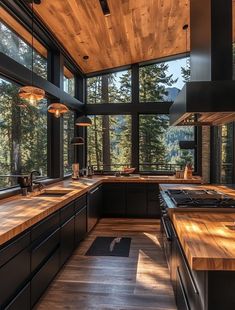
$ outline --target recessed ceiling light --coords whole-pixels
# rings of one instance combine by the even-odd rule
[[[107,16],[111,15],[110,14],[110,11],[107,0],[99,0],[100,2],[101,7],[104,15]]]

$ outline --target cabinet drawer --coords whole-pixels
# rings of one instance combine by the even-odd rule
[[[35,275],[32,279],[31,282],[31,307],[33,307],[55,276],[59,269],[59,248],[57,248],[53,254],[37,273]]]
[[[71,219],[64,224],[61,228],[61,234],[60,253],[60,265],[62,266],[72,253],[74,248],[74,242],[75,222],[75,217],[72,217]]]
[[[8,302],[14,296],[17,291],[28,279],[30,275],[30,252],[28,247],[22,251],[0,268],[0,307]]]
[[[59,227],[60,220],[59,216],[59,212],[56,212],[40,222],[33,227],[31,231],[31,240],[32,242],[36,240],[37,239],[41,238],[43,239],[48,235]]]
[[[32,247],[31,262],[31,272],[35,271],[36,268],[39,267],[42,262],[46,260],[55,249],[56,248],[57,248],[60,242],[60,232],[58,228],[57,230],[50,235],[40,243],[38,244],[34,244],[33,249]]]
[[[85,206],[86,206],[87,202],[87,197],[88,196],[84,195],[75,200],[74,205],[75,203],[75,213],[76,213],[80,210]]]
[[[85,238],[87,230],[87,207],[85,207],[77,213],[75,217],[75,243],[76,245]]]
[[[28,232],[19,237],[18,237],[14,240],[9,241],[7,244],[2,246],[0,250],[0,267],[3,265],[12,258],[18,253],[28,246],[30,243],[30,232]]]
[[[5,310],[30,310],[30,284],[28,283],[17,295],[8,306],[5,307]]]
[[[70,203],[61,209],[61,224],[65,223],[65,222],[73,216],[75,212],[74,209],[74,202],[72,202]]]

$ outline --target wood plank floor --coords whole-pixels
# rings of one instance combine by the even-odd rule
[[[39,310],[57,309],[106,310],[149,310],[171,310],[176,309],[173,293],[166,261],[159,243],[159,220],[117,219],[102,219],[88,237],[79,246],[52,283],[35,308]],[[96,236],[132,237],[130,253],[129,257],[94,257],[84,255]]]

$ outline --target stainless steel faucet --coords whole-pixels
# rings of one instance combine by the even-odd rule
[[[41,175],[39,171],[33,170],[30,174],[30,184],[29,191],[32,192],[33,192],[33,175],[35,174],[40,176]]]

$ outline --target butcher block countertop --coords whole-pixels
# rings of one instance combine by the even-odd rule
[[[235,271],[235,213],[193,212],[181,213],[173,213],[173,223],[182,247],[184,251],[190,267],[195,270],[226,270]]]
[[[46,190],[61,191],[66,192],[66,194],[60,197],[54,197],[36,196],[40,193],[32,194],[30,196],[24,197],[21,195],[17,195],[7,199],[0,200],[0,246],[30,227],[67,204],[77,198],[84,194],[93,188],[103,183],[113,182],[158,183],[177,183],[182,182],[186,183],[188,182],[201,183],[201,178],[197,177],[191,180],[185,180],[177,179],[173,176],[134,176],[129,177],[98,176],[94,176],[92,179],[84,178],[80,179],[77,181],[73,181],[69,179],[59,182],[47,187]]]

